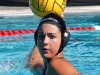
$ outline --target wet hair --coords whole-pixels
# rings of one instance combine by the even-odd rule
[[[51,24],[58,27],[61,33],[61,44],[58,52],[59,54],[68,43],[70,38],[70,34],[66,27],[66,25],[63,19],[58,15],[54,13],[50,13],[48,14],[41,19],[43,20],[41,20],[36,32],[35,31],[34,37],[36,46],[37,44],[37,42],[38,30],[40,26],[46,23]]]

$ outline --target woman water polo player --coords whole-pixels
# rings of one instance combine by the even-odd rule
[[[42,58],[36,45],[34,45],[33,49],[30,54],[29,57],[27,64],[27,67],[29,67],[31,71],[35,73],[37,75],[42,75],[43,71],[44,72],[46,64],[45,66]],[[64,13],[63,12],[60,16],[62,19],[64,17]]]
[[[37,66],[34,67],[35,70],[39,72],[35,75],[80,75],[80,73],[78,73],[74,66],[67,60],[64,58],[63,54],[63,50],[65,46],[66,46],[68,42],[70,37],[70,33],[66,30],[66,25],[62,18],[56,14],[52,13],[51,13],[47,15],[41,20],[41,21],[36,32],[35,33],[34,38],[35,36],[35,43],[39,50],[41,56],[37,58],[34,59],[34,61],[36,61]],[[43,63],[38,63],[43,65],[41,66],[39,66],[37,62],[37,60],[40,60],[41,62],[41,58],[40,57],[42,56],[44,62],[44,65],[43,64]],[[41,68],[46,70],[44,70],[44,72],[45,73],[41,72]],[[45,68],[43,67],[45,65]],[[40,71],[41,73],[41,74],[39,73]]]
[[[31,71],[35,71],[33,72],[37,75],[42,75],[42,74],[45,69],[46,64],[45,66],[42,58],[40,54],[36,45],[34,45],[33,49],[30,54],[29,57],[29,59],[27,63],[27,67],[30,67]],[[63,18],[64,17],[64,13],[63,12],[60,16]],[[66,0],[67,4],[69,1],[70,0]]]

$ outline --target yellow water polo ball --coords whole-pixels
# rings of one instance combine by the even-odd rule
[[[53,12],[53,13],[57,13],[59,15],[63,12],[66,6],[67,0],[29,0],[29,4],[30,8],[34,14],[39,15],[37,16],[43,17],[47,14]]]

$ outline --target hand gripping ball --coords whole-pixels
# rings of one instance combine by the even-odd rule
[[[61,14],[64,10],[66,6],[67,0],[29,0],[29,5],[33,13],[38,16],[43,17],[47,14],[53,12],[53,13],[57,13],[58,15],[62,15]]]

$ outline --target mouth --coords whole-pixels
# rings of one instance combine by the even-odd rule
[[[46,48],[45,48],[41,49],[43,50],[43,53],[46,53],[50,50]]]

